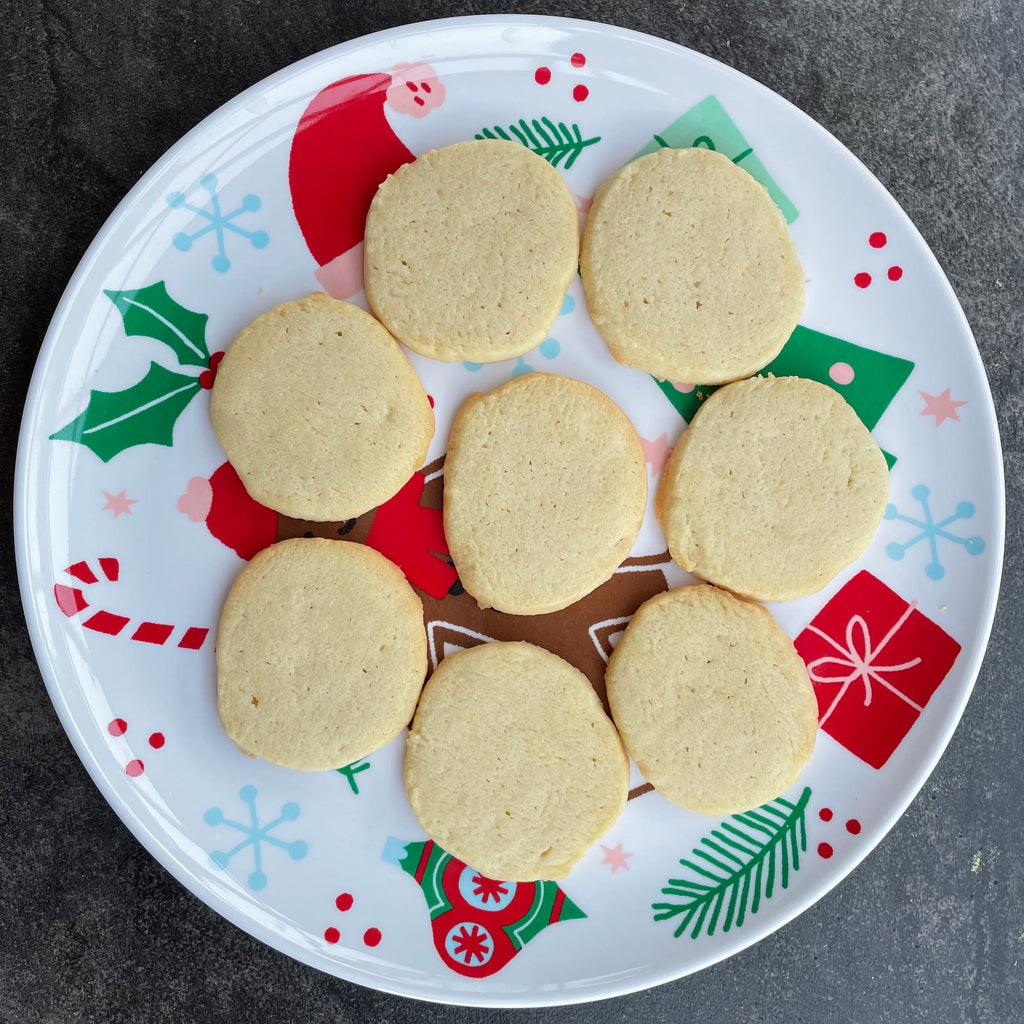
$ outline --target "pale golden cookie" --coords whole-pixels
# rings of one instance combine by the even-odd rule
[[[595,841],[607,833],[624,808],[628,791],[628,763],[617,733],[585,675],[561,659],[535,645],[521,642],[485,644],[447,656],[425,686],[408,738],[404,772],[405,789],[412,809],[426,832],[447,851],[490,878],[513,881],[564,878]]]
[[[649,782],[667,799],[691,811],[709,815],[724,815],[748,810],[780,795],[798,778],[813,749],[817,726],[817,704],[804,664],[790,640],[764,608],[707,585],[678,588],[650,598],[636,612],[612,654],[605,677],[612,716],[626,746]]]
[[[366,296],[372,310],[397,338],[419,354],[441,360],[491,362],[521,355],[542,342],[556,319],[578,265],[579,236],[577,207],[560,174],[545,160],[517,143],[499,140],[461,142],[429,152],[399,169],[381,184],[371,204],[365,227],[364,272]]]
[[[608,579],[629,552],[640,528],[646,504],[647,476],[642,445],[630,421],[605,394],[579,380],[533,372],[513,380],[491,392],[471,395],[459,409],[452,426],[444,472],[444,527],[451,555],[465,589],[483,606],[514,614],[543,614],[569,606]]]
[[[819,382],[793,377],[757,377],[720,388],[703,404],[680,439],[662,475],[655,507],[674,561],[697,576],[755,600],[780,601],[815,593],[863,553],[873,538],[885,508],[889,482],[885,459],[863,423],[839,393]]]
[[[282,541],[258,553],[235,580],[222,613],[216,649],[219,716],[229,736],[245,752],[289,768],[312,771],[340,768],[366,755],[398,735],[411,718],[426,675],[427,657],[421,602],[394,563],[365,545],[314,538]]]
[[[596,195],[586,223],[581,254],[581,274],[589,313],[616,360],[670,381],[711,384],[736,380],[754,373],[777,356],[802,314],[805,290],[803,270],[783,216],[761,183],[720,153],[703,149],[663,149],[635,160],[605,181]]]
[[[293,518],[320,521],[343,521],[357,516],[391,498],[423,463],[434,431],[433,413],[424,390],[401,347],[375,319],[356,306],[313,292],[299,300],[280,304],[247,326],[228,350],[219,367],[211,396],[211,426],[251,497]]]

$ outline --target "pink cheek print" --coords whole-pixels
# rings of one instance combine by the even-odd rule
[[[841,386],[849,385],[854,380],[855,372],[851,366],[845,362],[836,362],[829,368],[829,376],[832,381]]]
[[[352,247],[315,271],[316,278],[328,294],[336,298],[349,299],[363,290],[364,284],[363,280],[364,250],[363,242],[361,240]]]
[[[425,63],[397,64],[392,70],[392,83],[386,94],[386,100],[389,106],[398,113],[421,118],[444,103],[445,89],[432,66]]]
[[[672,451],[672,447],[668,446],[667,433],[662,433],[658,438],[651,440],[641,437],[641,443],[649,472],[653,477],[661,473]]]
[[[205,522],[210,511],[213,497],[213,491],[209,480],[197,476],[190,479],[185,493],[178,498],[176,504],[178,511],[188,516],[189,520],[195,523]]]
[[[189,480],[186,492],[177,499],[177,509],[195,523],[205,523],[210,534],[245,560],[253,558],[257,553],[277,540],[278,513],[255,501],[247,492],[233,467],[225,461],[207,480],[201,477],[194,477]]]

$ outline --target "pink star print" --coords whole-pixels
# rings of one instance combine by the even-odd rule
[[[664,433],[654,440],[641,439],[645,460],[649,464],[651,476],[656,476],[661,472],[671,451],[667,441],[667,433]]]
[[[102,492],[107,500],[101,511],[113,511],[115,520],[122,514],[131,515],[131,506],[139,500],[126,497],[126,490],[124,489],[116,495],[103,491]]]
[[[920,396],[925,400],[925,407],[919,415],[926,416],[934,416],[936,428],[948,419],[960,422],[956,409],[969,404],[965,401],[951,399],[951,389],[947,388],[942,394],[935,396],[919,391]]]
[[[613,874],[620,868],[629,870],[629,866],[627,860],[633,856],[633,853],[624,852],[621,843],[613,848],[605,846],[601,843],[601,849],[605,852],[600,864],[606,864],[610,866]]]

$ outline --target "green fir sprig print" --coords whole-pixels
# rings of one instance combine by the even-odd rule
[[[579,124],[567,125],[563,122],[554,123],[548,116],[529,120],[523,118],[506,129],[497,125],[492,128],[485,128],[473,137],[478,140],[487,139],[501,139],[519,142],[549,162],[555,169],[561,163],[566,171],[571,168],[584,149],[601,141],[600,136],[584,139]]]
[[[712,936],[720,925],[722,932],[742,926],[749,915],[756,914],[764,901],[771,898],[778,888],[787,889],[792,872],[798,870],[800,853],[807,850],[805,812],[811,793],[806,787],[796,803],[780,798],[751,811],[731,816],[700,841],[689,858],[679,862],[688,872],[688,877],[670,878],[661,893],[677,899],[652,904],[655,921],[672,920],[676,925],[674,934],[677,939],[688,931],[691,938],[696,939],[702,934]]]
[[[178,417],[202,389],[211,387],[221,352],[211,357],[206,340],[207,315],[185,308],[170,296],[163,280],[139,289],[104,292],[120,313],[125,335],[152,338],[168,347],[185,373],[171,370],[153,361],[143,378],[128,388],[114,393],[91,389],[85,410],[50,437],[85,445],[105,463],[129,447],[149,443],[170,447],[173,443],[173,430]]]

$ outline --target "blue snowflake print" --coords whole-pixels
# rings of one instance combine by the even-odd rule
[[[196,206],[188,202],[184,193],[172,192],[167,197],[167,204],[174,209],[184,209],[202,218],[207,222],[192,233],[179,232],[173,236],[172,243],[179,251],[188,252],[196,241],[208,233],[215,232],[218,252],[212,259],[212,268],[219,273],[226,273],[232,265],[226,251],[226,231],[247,238],[255,249],[264,249],[271,239],[265,230],[249,231],[234,222],[241,215],[258,211],[262,204],[256,194],[245,194],[239,207],[227,213],[223,213],[217,189],[217,177],[208,173],[199,182],[209,195],[209,209]]]
[[[965,537],[949,532],[946,528],[955,522],[972,518],[975,513],[975,506],[969,502],[960,502],[956,506],[953,514],[936,523],[929,503],[930,489],[920,483],[911,490],[912,497],[921,504],[922,519],[900,514],[896,506],[892,504],[887,505],[884,515],[884,519],[909,523],[920,531],[903,543],[890,542],[885,551],[893,560],[902,560],[909,549],[922,540],[927,540],[932,560],[925,566],[925,574],[932,580],[942,580],[946,571],[939,559],[939,539],[962,546],[970,555],[980,555],[986,548],[984,540],[978,536]]]
[[[296,820],[301,813],[298,803],[288,802],[283,805],[279,816],[269,824],[261,825],[256,807],[257,791],[253,785],[245,785],[239,792],[239,797],[249,810],[249,824],[227,819],[219,806],[207,810],[204,815],[205,824],[215,827],[223,825],[243,833],[247,837],[228,851],[213,851],[209,857],[213,865],[225,870],[231,859],[249,846],[253,848],[254,868],[247,879],[250,890],[261,891],[267,884],[267,877],[263,870],[262,856],[264,843],[286,850],[291,859],[297,861],[302,859],[308,854],[308,844],[302,840],[284,841],[271,834],[282,823]]]

